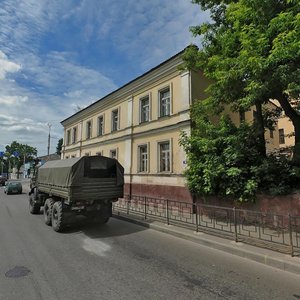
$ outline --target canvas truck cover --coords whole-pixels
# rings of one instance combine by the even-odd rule
[[[117,160],[101,156],[85,156],[85,157],[65,159],[61,160],[56,160],[47,162],[39,168],[38,173],[37,179],[38,183],[42,183],[54,185],[59,186],[69,187],[74,186],[80,186],[84,178],[105,178],[116,177],[117,186],[124,185],[124,176],[123,178],[124,171],[123,167],[119,164]]]
[[[124,170],[117,160],[111,158],[100,156],[84,156],[84,157],[56,160],[47,162],[38,169],[37,180],[37,185],[41,191],[59,196],[80,198],[84,196],[84,195],[94,199],[100,196],[106,196],[111,198],[116,197],[122,197],[124,181]]]

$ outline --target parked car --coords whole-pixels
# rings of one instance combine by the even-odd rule
[[[0,185],[4,186],[6,181],[7,181],[7,177],[0,175]]]
[[[22,192],[22,185],[20,181],[8,181],[5,183],[4,192],[7,194],[13,194],[13,193],[17,194],[21,194]]]

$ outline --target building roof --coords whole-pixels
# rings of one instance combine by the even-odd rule
[[[63,124],[63,123],[67,121],[73,117],[80,114],[85,111],[91,107],[104,100],[121,90],[133,83],[137,81],[154,71],[158,69],[172,60],[177,57],[182,55],[186,49],[187,47],[182,50],[168,59],[164,61],[155,67],[146,72],[132,80],[125,84],[119,88],[110,93],[105,96],[94,102],[88,106],[72,115],[65,119],[61,121],[62,126]]]

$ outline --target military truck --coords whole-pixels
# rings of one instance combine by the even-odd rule
[[[43,207],[44,220],[47,225],[52,226],[55,231],[60,232],[64,230],[67,224],[71,224],[78,215],[83,215],[89,220],[101,224],[107,223],[112,213],[112,202],[116,201],[123,196],[124,176],[124,170],[117,160],[102,156],[85,156],[82,157],[50,161],[39,167],[31,184],[31,188],[29,194],[29,205],[30,213],[37,214],[40,212],[40,208]]]

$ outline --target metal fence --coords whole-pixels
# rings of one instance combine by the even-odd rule
[[[289,253],[293,256],[300,253],[300,216],[282,215],[249,210],[200,204],[195,204],[176,201],[139,196],[132,196],[121,199],[113,204],[113,213],[123,214],[141,217],[146,220],[158,220],[166,223],[189,228],[196,231],[202,231],[235,240],[236,242],[241,241],[258,246],[272,249],[278,251]]]

